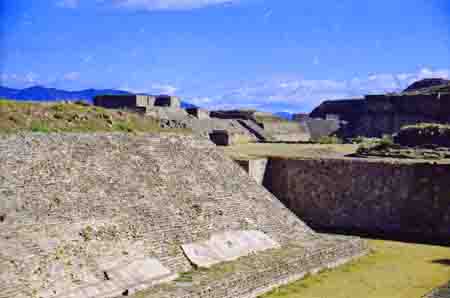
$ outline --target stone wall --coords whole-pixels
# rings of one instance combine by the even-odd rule
[[[155,97],[151,96],[137,95],[103,95],[101,96],[97,96],[93,99],[94,105],[112,109],[140,109],[144,111],[146,107],[154,105]]]
[[[339,131],[340,136],[345,137],[367,136],[368,137],[381,137],[385,134],[392,134],[398,132],[402,126],[415,124],[423,122],[434,123],[450,123],[450,93],[442,92],[427,94],[404,94],[382,95],[368,95],[362,100],[347,100],[327,101],[323,103],[310,114],[310,117],[326,119],[326,116],[330,114],[339,115],[340,119],[349,123]]]
[[[305,125],[307,126],[309,131],[311,140],[318,140],[322,137],[330,136],[336,134],[337,134],[341,126],[341,122],[338,120],[319,119],[315,119],[309,118],[311,119],[304,120]]]
[[[309,130],[306,124],[293,121],[265,121],[263,124],[264,131],[268,134],[272,136],[272,140],[276,141],[285,142],[291,142],[310,141],[310,135]]]
[[[259,158],[257,159],[235,160],[249,175],[252,178],[259,184],[262,185],[264,180],[264,177],[266,173],[266,169],[268,161],[268,159],[266,158]]]
[[[179,98],[174,96],[162,95],[138,95],[130,94],[128,95],[101,95],[97,96],[93,99],[94,105],[99,106],[106,108],[117,109],[126,109],[124,108],[133,109],[137,108],[146,110],[145,109],[157,107],[161,107],[177,109],[181,109],[181,102]]]
[[[308,268],[316,270],[347,260],[365,251],[365,244],[358,239],[336,239],[315,233],[275,198],[246,174],[242,169],[207,140],[193,136],[105,134],[26,134],[20,135],[0,136],[0,243],[0,297],[31,298],[105,297],[114,293],[129,293],[128,285],[141,289],[152,287],[156,281],[147,280],[138,285],[131,284],[143,272],[155,270],[153,264],[161,270],[154,275],[167,279],[177,273],[195,270],[182,252],[182,245],[205,240],[223,232],[252,230],[262,232],[285,248],[293,244],[307,252],[303,258],[309,267],[287,266],[281,270],[262,255],[261,264],[246,272],[247,284],[227,284],[230,280],[241,277],[237,273],[196,286],[191,293],[170,295],[162,294],[154,297],[198,297],[196,290],[208,291],[213,296],[199,295],[203,297],[254,297],[255,289],[268,289],[277,284],[277,279],[293,279]],[[285,263],[295,256],[280,253]],[[264,268],[267,274],[262,277],[259,270]],[[223,286],[207,290],[216,283]]]
[[[270,159],[264,185],[303,220],[313,227],[385,235],[392,234],[405,236],[428,241],[450,241],[450,164],[440,164],[413,162],[371,161],[363,159],[338,159],[296,160]]]
[[[423,297],[424,298],[446,298],[450,297],[450,280],[447,284],[432,291]]]
[[[199,119],[209,119],[209,111],[204,109],[198,108],[188,108],[187,110],[186,108],[186,112],[191,115]]]

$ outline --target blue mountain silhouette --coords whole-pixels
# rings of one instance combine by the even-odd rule
[[[92,103],[93,98],[98,95],[114,95],[133,94],[127,91],[112,89],[88,89],[77,91],[69,91],[53,88],[47,88],[43,86],[35,86],[23,89],[16,89],[0,86],[0,98],[19,100],[24,101],[41,101],[43,102],[69,100],[67,101],[84,100]],[[181,104],[183,108],[195,107],[192,104],[182,101]]]

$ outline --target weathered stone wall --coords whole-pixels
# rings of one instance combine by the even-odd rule
[[[116,109],[123,108],[134,109],[140,107],[146,107],[141,105],[143,101],[136,95],[107,95],[103,96],[96,96],[93,101],[95,106],[100,106],[106,108]]]
[[[286,142],[290,142],[309,141],[310,139],[310,135],[309,130],[306,124],[293,121],[267,121],[263,123],[264,131],[271,136],[274,141]]]
[[[94,105],[114,109],[122,109],[127,108],[131,109],[138,108],[145,109],[157,107],[162,107],[174,109],[181,109],[181,102],[179,98],[174,96],[162,95],[152,96],[154,95],[132,94],[127,95],[104,95],[96,96],[93,101]]]
[[[386,95],[367,95],[364,100],[349,100],[327,101],[323,103],[310,114],[311,117],[325,119],[328,114],[334,114],[339,115],[341,120],[345,120],[349,123],[339,131],[339,135],[345,137],[367,136],[368,137],[380,137],[384,134],[392,134],[398,132],[402,126],[415,124],[423,122],[436,123],[450,123],[450,93],[436,93],[428,94],[408,94]]]
[[[266,173],[266,169],[268,161],[268,159],[266,158],[257,158],[257,159],[235,160],[249,175],[251,177],[259,184],[262,185],[264,180],[264,177]]]
[[[181,107],[181,102],[179,98],[174,96],[162,95],[160,95],[155,97],[154,106],[158,107],[162,107],[180,109]]]
[[[383,234],[397,234],[425,240],[449,241],[450,234],[450,164],[443,164],[379,161],[370,161],[362,159],[286,160],[282,159],[270,159],[264,184],[268,189],[309,225],[316,228],[327,228]]]
[[[275,198],[246,174],[242,169],[208,141],[194,136],[105,134],[27,134],[0,137],[0,251],[0,297],[41,297],[45,298],[88,297],[100,297],[126,290],[121,285],[128,285],[141,272],[152,270],[152,263],[157,264],[163,277],[179,272],[194,270],[182,251],[181,245],[209,239],[213,235],[227,231],[253,230],[262,232],[284,247],[294,244],[306,250],[304,260],[309,267],[304,268],[288,266],[280,271],[262,256],[268,276],[259,276],[258,266],[245,274],[249,284],[232,286],[226,283],[235,275],[216,282],[225,286],[207,292],[216,297],[254,297],[254,288],[267,289],[277,284],[276,278],[283,279],[294,278],[309,268],[317,269],[347,260],[365,251],[365,244],[357,239],[334,240],[327,236],[316,234]],[[211,285],[202,283],[195,291],[181,297],[197,297],[194,292]],[[115,276],[122,276],[118,282]],[[147,281],[148,288],[153,281]]]
[[[308,119],[303,122],[308,128],[310,134],[311,140],[317,140],[321,138],[322,137],[330,136],[338,133],[339,130],[341,125],[339,120],[316,119]]]
[[[209,111],[204,109],[198,108],[188,108],[187,110],[186,108],[186,112],[191,115],[199,119],[209,119]]]

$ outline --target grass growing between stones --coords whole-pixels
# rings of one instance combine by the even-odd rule
[[[376,298],[384,297],[397,298],[407,298],[422,297],[433,289],[446,283],[450,278],[450,248],[437,246],[413,244],[376,240],[371,240],[370,245],[374,252],[356,261],[331,270],[314,275],[275,290],[260,298],[339,298],[355,297]]]
[[[23,102],[0,99],[0,133],[15,133],[27,131],[44,133],[57,132],[164,132],[170,130],[160,128],[159,120],[154,118],[127,111],[111,110],[84,104],[66,103],[37,103]],[[171,129],[172,132],[188,133],[188,130],[177,130]]]

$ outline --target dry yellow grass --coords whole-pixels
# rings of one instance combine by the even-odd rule
[[[412,244],[398,242],[375,240],[369,242],[374,252],[354,262],[307,278],[275,290],[261,297],[264,298],[346,298],[353,297],[376,298],[420,298],[435,288],[444,284],[450,279],[450,247]]]
[[[350,154],[355,153],[358,145],[348,144],[293,144],[271,143],[251,143],[249,144],[241,144],[224,148],[225,153],[232,157],[237,159],[242,158],[273,157],[298,158],[334,157],[341,157]]]
[[[28,131],[45,133],[50,132],[110,132],[114,131],[129,132],[163,132],[168,130],[160,128],[159,120],[154,118],[127,111],[114,110],[110,110],[99,107],[70,103],[36,103],[5,100],[0,99],[0,133],[15,133],[23,131]],[[169,130],[175,132],[185,133],[189,130]]]

